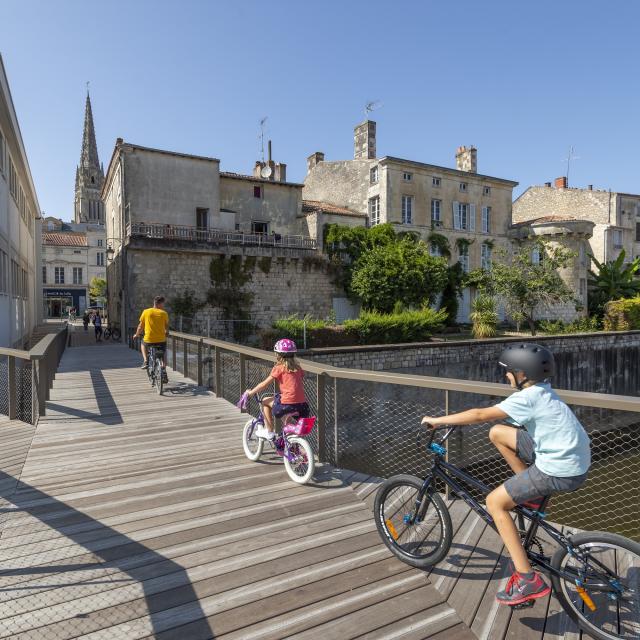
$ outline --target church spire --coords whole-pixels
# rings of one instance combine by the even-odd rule
[[[95,133],[90,96],[87,89],[83,137],[80,166],[86,169],[93,169],[100,170]]]

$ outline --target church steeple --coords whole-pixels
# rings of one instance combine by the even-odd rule
[[[90,96],[87,89],[82,147],[80,161],[76,171],[74,218],[77,223],[84,222],[104,224],[104,208],[100,196],[104,180],[104,174],[98,155]]]

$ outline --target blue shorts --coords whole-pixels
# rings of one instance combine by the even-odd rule
[[[281,403],[281,397],[279,393],[275,395],[272,407],[273,414],[276,418],[280,418],[287,414],[298,413],[301,418],[309,417],[310,412],[308,403],[303,403],[285,404]]]

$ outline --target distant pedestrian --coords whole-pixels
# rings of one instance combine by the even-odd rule
[[[102,322],[101,317],[99,313],[96,313],[94,317],[94,321],[95,331],[96,342],[101,342],[102,330]]]
[[[88,331],[88,327],[90,320],[90,316],[87,310],[85,310],[83,316],[82,320],[85,332]]]

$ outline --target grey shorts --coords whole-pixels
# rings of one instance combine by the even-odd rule
[[[516,454],[522,460],[531,465],[528,469],[508,479],[504,484],[506,491],[517,505],[536,497],[547,496],[561,492],[570,492],[579,488],[586,481],[587,473],[578,476],[568,477],[557,477],[548,475],[535,466],[535,456],[533,439],[525,429],[517,429],[517,445]]]

